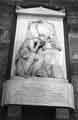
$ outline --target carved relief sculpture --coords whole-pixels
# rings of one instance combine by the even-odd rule
[[[35,8],[31,8],[23,9],[25,8],[16,9],[17,17],[16,31],[14,43],[13,52],[12,62],[11,66],[10,79],[4,85],[3,95],[2,100],[2,104],[13,104],[34,105],[40,105],[64,107],[69,107],[74,108],[73,92],[73,88],[71,84],[68,82],[67,77],[66,59],[65,52],[64,31],[63,23],[63,19],[65,15],[66,14],[60,11],[51,10],[46,8],[41,7],[37,7]]]
[[[15,66],[16,66],[15,70],[15,74],[19,76],[27,77],[30,76],[49,77],[62,78],[64,79],[64,73],[61,65],[59,64],[58,59],[62,59],[60,57],[62,53],[61,54],[62,49],[57,40],[57,37],[54,24],[48,22],[48,21],[39,20],[37,21],[32,21],[28,23],[27,31],[25,40],[24,41],[20,47],[16,55],[15,62]]]

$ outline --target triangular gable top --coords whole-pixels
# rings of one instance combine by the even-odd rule
[[[19,14],[25,14],[38,15],[45,15],[50,16],[48,15],[52,16],[56,16],[63,17],[65,16],[65,12],[61,11],[57,11],[55,10],[49,9],[42,7],[36,7],[32,8],[28,8],[26,9],[22,8],[16,9],[16,13]]]

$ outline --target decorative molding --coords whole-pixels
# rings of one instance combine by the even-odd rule
[[[28,8],[27,9],[21,8],[17,9],[16,12],[18,14],[28,14],[41,15],[46,15],[55,16],[64,17],[65,16],[65,12],[63,11],[57,11],[50,9],[45,8],[41,6],[40,7]]]

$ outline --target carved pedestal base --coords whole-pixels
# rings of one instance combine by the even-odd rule
[[[74,103],[73,88],[71,84],[62,80],[50,78],[40,78],[34,77],[25,79],[21,77],[15,77],[10,80],[8,80],[5,84],[4,82],[3,89],[3,94],[2,101],[2,105],[7,104],[28,105],[35,105],[46,106],[50,106],[63,107],[74,108]]]

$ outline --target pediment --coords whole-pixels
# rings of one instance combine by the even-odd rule
[[[42,15],[55,16],[64,17],[65,16],[65,12],[61,11],[58,11],[46,8],[42,7],[36,7],[32,8],[26,8],[28,9],[22,8],[16,9],[16,13],[19,14],[31,14],[34,15],[32,14],[37,15]]]

